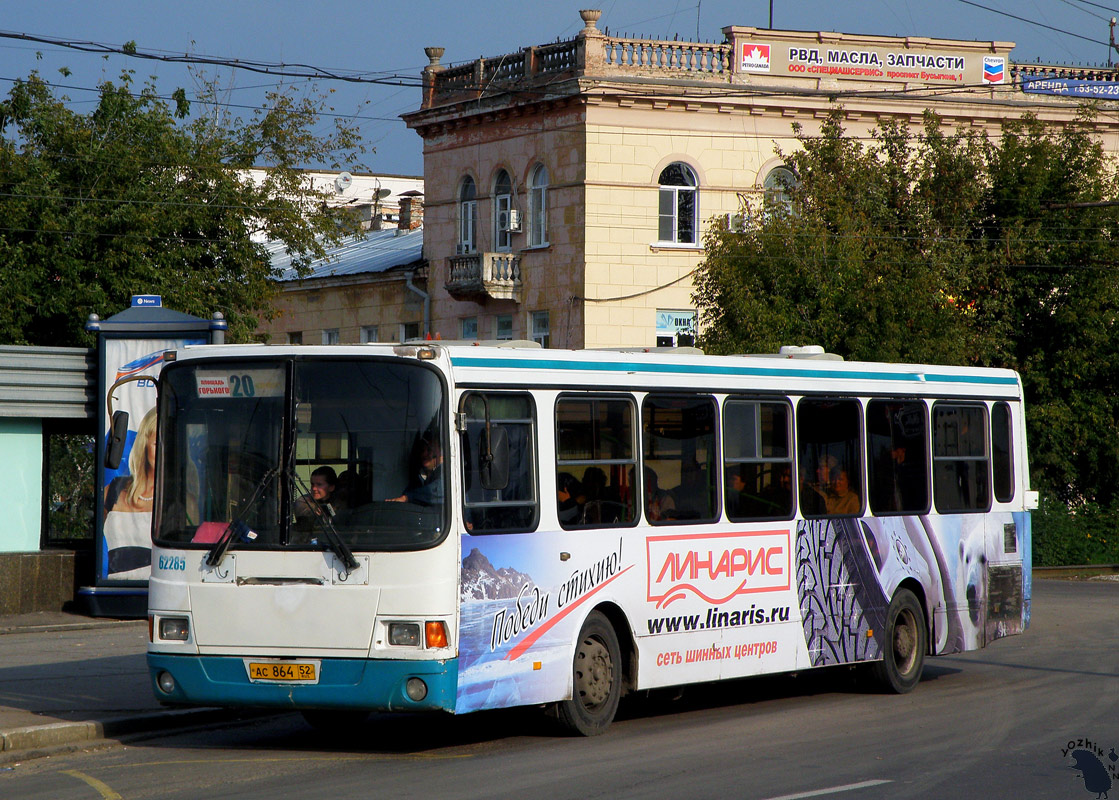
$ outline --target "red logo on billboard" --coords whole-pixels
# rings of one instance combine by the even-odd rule
[[[790,589],[790,535],[787,529],[752,532],[674,536],[651,536],[647,538],[648,584],[647,599],[661,608],[690,595],[712,604],[723,604],[738,595]]]
[[[744,43],[742,47],[739,69],[746,72],[770,72],[770,44]]]

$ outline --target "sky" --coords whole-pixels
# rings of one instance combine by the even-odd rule
[[[189,95],[198,83],[181,64],[94,53],[11,37],[20,35],[116,47],[133,40],[140,52],[203,56],[215,59],[310,65],[337,74],[384,80],[382,84],[321,79],[317,88],[330,94],[336,112],[357,122],[370,153],[363,163],[374,174],[422,175],[422,141],[398,116],[419,107],[418,75],[427,63],[424,46],[444,46],[443,64],[449,65],[516,52],[523,47],[572,38],[582,27],[579,8],[601,8],[599,27],[617,35],[722,42],[721,28],[731,25],[771,28],[782,29],[1013,42],[1012,60],[1097,66],[1108,62],[1109,18],[1119,15],[1119,0],[774,0],[515,0],[320,0],[179,0],[82,0],[7,0],[0,5],[0,97],[8,94],[14,81],[36,70],[81,112],[93,108],[98,83],[131,68],[139,81],[153,75],[158,93],[168,95],[181,86]],[[239,69],[206,67],[206,73],[228,88],[227,101],[246,118],[279,78]],[[305,91],[306,79],[287,78],[292,90]]]

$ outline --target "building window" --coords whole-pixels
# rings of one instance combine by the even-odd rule
[[[420,326],[418,322],[410,322],[400,324],[400,338],[401,342],[418,339],[420,338]]]
[[[660,187],[659,196],[659,241],[693,245],[697,242],[698,220],[698,181],[693,170],[683,163],[674,162],[662,171],[659,178]]]
[[[690,310],[658,310],[656,318],[656,347],[693,347],[695,342],[697,319],[697,312]]]
[[[73,546],[79,541],[92,541],[94,537],[96,450],[95,437],[85,429],[84,420],[43,419],[42,431],[45,442],[44,486],[46,514],[41,543],[44,548],[52,545]]]
[[[774,211],[780,208],[786,213],[791,213],[792,207],[791,189],[796,185],[796,179],[794,173],[788,167],[778,166],[769,171],[763,182],[764,196],[764,202],[767,209]]]
[[[287,343],[293,345],[301,345],[303,342],[303,336],[302,332],[289,332],[287,335]]]
[[[529,246],[542,246],[548,243],[546,214],[547,210],[548,171],[543,165],[537,165],[531,174],[529,188]]]
[[[499,340],[513,340],[513,316],[508,314],[504,315],[497,315],[495,321],[495,338]]]
[[[478,317],[469,317],[461,319],[461,333],[460,338],[464,340],[476,340],[478,337]]]
[[[360,332],[360,339],[361,343],[375,343],[379,341],[379,335],[378,326],[373,325],[371,326],[362,326]]]
[[[494,187],[494,235],[495,249],[500,252],[507,252],[511,250],[512,244],[512,227],[510,217],[510,213],[512,209],[512,184],[509,174],[504,170],[500,170],[497,176]]]
[[[468,176],[462,182],[459,194],[459,236],[458,249],[459,253],[471,253],[476,252],[477,212],[477,198],[476,187],[473,179]]]
[[[339,329],[324,329],[322,332],[322,345],[336,345],[340,343],[340,333]]]
[[[540,343],[541,347],[548,348],[550,344],[549,311],[536,311],[531,313],[530,320],[530,332],[531,340]]]

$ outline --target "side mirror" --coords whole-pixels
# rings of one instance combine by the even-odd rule
[[[113,414],[110,428],[109,437],[105,457],[105,468],[114,470],[118,468],[120,464],[127,436],[129,415],[127,411],[118,411]]]
[[[483,432],[482,452],[480,456],[480,480],[483,488],[487,490],[501,490],[507,488],[509,481],[509,447],[507,430],[503,427],[487,425]]]

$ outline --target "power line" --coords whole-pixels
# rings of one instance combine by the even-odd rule
[[[120,55],[128,57],[170,63],[212,66],[239,69],[273,76],[326,79],[347,82],[398,86],[421,87],[423,82],[417,77],[391,74],[383,77],[371,77],[370,73],[347,72],[335,71],[307,64],[231,59],[189,53],[177,54],[141,50],[132,43],[118,46],[90,41],[63,39],[9,31],[0,31],[0,39],[10,39],[33,42],[102,55]]]
[[[1030,19],[976,3],[971,0],[958,0],[958,2],[984,10],[993,13],[1008,17],[1027,24],[1043,28],[1064,35],[1070,36],[1090,42],[1094,44],[1100,44],[1106,46],[1110,46],[1109,42],[1098,40],[1088,37],[1066,30],[1047,25]]]

